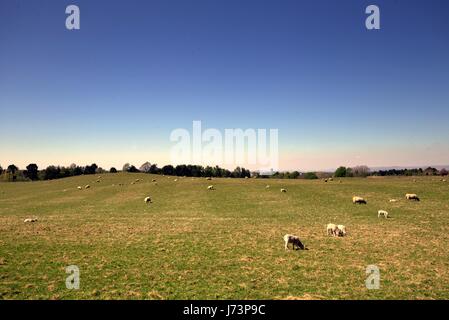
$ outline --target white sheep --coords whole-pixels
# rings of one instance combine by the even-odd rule
[[[37,218],[28,218],[24,220],[24,223],[31,223],[39,221],[37,219]]]
[[[206,188],[209,190],[215,190],[215,189],[213,185],[210,185]]]
[[[267,184],[265,188],[268,189],[271,187],[268,185]]]
[[[326,227],[327,235],[331,235],[334,236],[336,235],[337,227],[335,224],[331,223],[328,223]]]
[[[206,180],[212,180],[212,178],[211,177],[207,177]]]
[[[285,243],[285,250],[288,250],[288,244],[290,243],[292,244],[292,248],[294,251],[296,245],[298,251],[300,248],[301,250],[305,250],[306,249],[302,242],[300,241],[299,237],[294,235],[289,234],[285,234],[283,238]]]
[[[353,196],[352,200],[354,204],[365,204],[367,203],[365,199],[361,197],[357,196]]]
[[[85,189],[89,189],[90,187],[90,185],[86,185],[85,188]]]
[[[419,197],[415,194],[406,194],[405,196],[407,200],[413,200],[420,201]]]
[[[174,179],[174,182],[177,182],[178,180],[179,179]]]
[[[82,187],[80,186],[77,187],[78,190],[82,190]]]
[[[384,216],[384,218],[388,218],[389,213],[387,211],[383,210],[378,210],[378,218],[380,218],[380,216]]]
[[[283,188],[279,190],[282,192],[285,193],[287,192],[287,190]]]
[[[392,203],[397,202],[397,199],[390,199],[389,202]]]
[[[347,232],[346,231],[346,227],[343,225],[337,225],[336,235],[341,237],[346,236]]]
[[[145,203],[147,204],[152,203],[152,201],[150,197],[146,197],[144,200]]]

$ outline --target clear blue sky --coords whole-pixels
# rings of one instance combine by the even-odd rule
[[[44,166],[50,164],[84,164],[95,162],[106,168],[129,162],[139,165],[147,160],[163,165],[169,162],[170,132],[177,128],[191,128],[193,120],[201,120],[206,128],[279,128],[281,169],[325,169],[343,165],[367,164],[371,166],[449,164],[449,1],[439,0],[355,1],[327,1],[199,0],[183,1],[164,0],[152,1],[48,0],[44,1],[0,0],[0,165],[16,164],[22,167],[31,162]],[[365,27],[365,7],[370,4],[379,5],[381,12],[381,31],[368,31]],[[65,28],[65,7],[70,4],[79,5],[81,12],[81,30],[69,31]]]

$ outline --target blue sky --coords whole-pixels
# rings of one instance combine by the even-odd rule
[[[300,1],[210,0],[110,1],[50,0],[42,1],[0,0],[0,165],[16,164],[22,167],[33,161],[43,166],[51,164],[84,164],[95,162],[106,168],[129,162],[139,165],[147,160],[163,165],[169,163],[170,133],[175,128],[191,128],[193,120],[201,120],[204,128],[279,128],[280,162],[282,169],[321,170],[343,165],[367,164],[371,166],[449,164],[449,1],[361,1]],[[81,30],[70,31],[65,28],[65,7],[70,4],[79,5],[81,13]],[[365,28],[365,8],[370,4],[379,5],[381,12],[381,30],[369,31]]]

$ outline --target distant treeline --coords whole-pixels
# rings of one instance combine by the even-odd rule
[[[326,172],[310,172],[302,173],[298,171],[288,172],[273,172],[269,174],[262,174],[258,172],[251,172],[245,168],[237,167],[232,171],[217,166],[213,167],[209,166],[204,167],[200,165],[176,165],[178,166],[167,165],[160,168],[155,164],[146,162],[138,168],[128,163],[123,166],[121,171],[133,173],[147,173],[165,175],[195,177],[209,177],[242,178],[250,177],[261,178],[292,179],[317,179],[333,177],[356,177],[379,176],[434,176],[438,175],[445,176],[449,174],[446,169],[437,170],[436,168],[429,167],[425,169],[420,168],[414,169],[397,169],[372,171],[366,166],[347,167],[341,166],[334,173]],[[0,180],[7,181],[23,181],[50,180],[82,175],[100,174],[108,172],[113,173],[118,173],[117,169],[113,167],[108,170],[98,167],[95,163],[90,165],[80,166],[73,164],[68,167],[60,166],[49,166],[41,171],[36,164],[32,163],[27,166],[25,170],[21,170],[13,164],[4,169],[0,166]]]
[[[113,173],[118,173],[117,169],[113,167],[108,171],[94,164],[85,166],[80,166],[73,164],[68,167],[60,166],[49,166],[41,171],[35,163],[27,165],[26,170],[20,170],[16,165],[10,165],[4,170],[0,165],[0,175],[4,181],[23,181],[50,180],[82,175],[100,174],[108,172]],[[138,173],[146,173],[166,175],[194,177],[221,177],[240,178],[251,177],[251,172],[245,168],[237,167],[232,171],[215,166],[215,167],[208,166],[204,167],[199,165],[176,165],[178,166],[167,165],[160,168],[155,164],[151,164],[147,161],[138,169],[133,165],[126,163],[122,169],[123,172]]]

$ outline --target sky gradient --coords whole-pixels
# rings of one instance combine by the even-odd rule
[[[201,120],[204,128],[254,128],[279,129],[280,167],[285,170],[317,170],[332,169],[340,165],[401,166],[449,164],[449,2],[444,0],[348,1],[262,1],[250,0],[134,1],[48,0],[42,1],[0,0],[0,165],[15,164],[22,168],[33,162],[40,166],[96,163],[106,169],[129,162],[138,166],[147,160],[161,166],[170,163],[170,132],[177,128],[191,129],[193,120]],[[65,28],[65,7],[70,4],[79,5],[81,13],[81,30],[70,31]],[[369,31],[365,28],[365,8],[371,4],[379,5],[381,13],[381,30]]]

